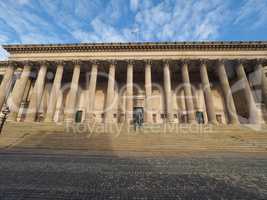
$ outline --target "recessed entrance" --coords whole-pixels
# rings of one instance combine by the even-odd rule
[[[204,124],[204,117],[203,112],[197,111],[196,114],[196,119],[198,124]]]
[[[75,117],[75,121],[76,123],[80,123],[82,120],[82,111],[77,111]]]
[[[144,120],[144,108],[142,107],[134,107],[133,110],[133,118],[134,122],[139,121],[139,119],[142,124]]]

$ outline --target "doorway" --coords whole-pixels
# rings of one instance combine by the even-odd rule
[[[197,111],[196,114],[196,119],[198,124],[204,124],[204,117],[203,112]]]
[[[135,123],[137,119],[138,120],[140,116],[141,122],[142,124],[144,121],[144,108],[142,107],[134,107],[133,110],[133,119]]]
[[[80,123],[82,120],[82,112],[80,109],[78,112],[77,110],[75,117],[75,121],[76,123]]]

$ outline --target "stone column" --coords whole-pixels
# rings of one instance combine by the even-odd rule
[[[168,122],[172,122],[173,120],[173,108],[172,99],[171,83],[171,79],[169,65],[169,61],[164,61],[163,74],[164,72],[164,87],[166,98],[165,104],[166,108],[167,120]]]
[[[188,61],[184,61],[184,63],[182,65],[182,78],[184,86],[185,97],[185,101],[187,110],[188,122],[190,123],[194,123],[195,121],[195,115],[193,99],[191,87],[189,75],[188,68]]]
[[[218,70],[218,75],[221,85],[224,96],[225,102],[227,109],[229,117],[230,123],[233,124],[239,124],[239,122],[238,117],[231,90],[227,75],[225,69],[224,59],[219,61]]]
[[[93,116],[95,101],[95,96],[97,80],[98,66],[98,64],[95,60],[92,65],[91,70],[90,78],[88,90],[88,102],[87,119],[90,121],[88,122],[93,122]]]
[[[68,95],[66,107],[65,112],[65,121],[72,122],[74,121],[75,108],[76,104],[77,94],[79,84],[80,68],[80,62],[78,61],[74,61],[74,67],[72,79],[70,90]]]
[[[236,69],[237,76],[240,82],[241,80],[242,82],[242,86],[244,86],[244,92],[246,100],[248,105],[249,115],[249,121],[252,123],[256,124],[261,123],[262,119],[261,119],[255,102],[250,86],[243,66],[242,61],[239,61],[239,62]]]
[[[9,115],[8,119],[12,121],[16,121],[17,117],[20,107],[24,93],[24,92],[27,82],[29,79],[31,71],[31,67],[29,63],[26,63],[23,69],[22,73],[20,77],[16,82],[13,90],[11,96],[9,103],[10,111],[11,111]]]
[[[47,63],[41,63],[41,66],[39,70],[38,74],[33,90],[32,94],[31,94],[29,106],[27,110],[27,113],[25,121],[29,121],[30,122],[35,121],[36,117],[36,112],[37,114],[40,105],[42,96],[45,83],[45,79],[47,70]]]
[[[262,60],[257,60],[256,70],[257,76],[258,81],[259,79],[259,84],[261,85],[262,97],[262,98],[264,101],[265,106],[267,106],[267,79],[263,71]]]
[[[133,61],[129,61],[127,68],[127,77],[126,94],[126,123],[130,124],[131,120],[132,122],[133,114]]]
[[[145,122],[148,123],[152,123],[153,117],[152,119],[151,103],[152,89],[151,66],[151,61],[149,60],[146,61],[145,72],[145,90],[146,94],[145,105]]]
[[[0,88],[0,112],[2,108],[8,95],[12,81],[12,76],[13,78],[15,68],[12,63],[9,63],[4,75],[4,77],[1,83]]]
[[[59,62],[57,66],[57,67],[54,79],[53,84],[51,91],[51,93],[49,99],[48,107],[45,121],[48,122],[52,122],[53,120],[56,108],[57,100],[58,97],[60,92],[61,84],[62,79],[63,75],[64,62]]]
[[[115,80],[115,61],[112,61],[109,67],[109,74],[108,81],[107,94],[105,110],[105,123],[112,123],[113,119],[113,109],[112,109],[114,102],[113,103],[114,98]]]
[[[200,75],[201,77],[204,94],[206,107],[207,111],[208,120],[210,123],[217,124],[216,118],[216,114],[214,108],[214,104],[213,100],[212,95],[210,84],[207,70],[207,66],[206,61],[202,61],[200,68]]]

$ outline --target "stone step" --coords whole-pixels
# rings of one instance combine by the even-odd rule
[[[111,133],[96,132],[92,134],[84,133],[78,133],[66,132],[65,129],[64,124],[46,123],[18,123],[8,122],[4,128],[3,133],[0,137],[0,147],[5,148],[32,148],[55,149],[80,149],[92,151],[123,151],[172,152],[187,150],[204,150],[251,151],[265,151],[267,144],[267,135],[241,126],[228,126],[214,126],[212,132],[205,133],[193,132],[180,133],[172,132],[165,133],[160,131],[156,133],[155,132],[133,131],[133,127],[130,127],[130,132],[123,132],[120,134],[109,132]],[[163,126],[156,126],[158,130]],[[99,124],[96,126],[104,126]]]
[[[8,122],[8,123],[4,125],[10,128],[14,129],[19,128],[27,128],[34,129],[36,128],[41,129],[58,130],[62,130],[66,129],[65,125],[63,124],[57,124],[37,123],[24,123],[26,122],[15,123],[11,122],[13,123]],[[155,126],[151,127],[144,127],[140,129],[137,129],[137,131],[146,132],[152,131],[157,132],[157,131],[166,130],[168,133],[168,130],[172,130],[176,132],[180,132],[182,131],[186,132],[195,131],[195,132],[202,131],[202,127],[200,126],[199,128],[197,127],[193,129],[178,129],[178,131],[175,130],[177,129],[167,129],[163,127],[165,126]],[[240,126],[238,127],[231,127],[223,126],[219,127],[215,126],[212,126],[211,129],[207,130],[208,131],[220,132],[223,131],[223,132],[228,131],[254,131],[253,129],[251,130],[247,127]],[[97,130],[99,130],[103,129],[103,125],[97,125],[93,127]],[[134,132],[134,129],[135,128],[131,127],[127,129]],[[122,129],[117,129],[118,130],[124,130],[124,128],[120,128]],[[117,130],[116,129],[112,129],[115,130]]]

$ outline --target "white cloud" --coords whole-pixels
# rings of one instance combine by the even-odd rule
[[[73,36],[78,40],[81,42],[100,42],[101,40],[101,38],[97,35],[93,33],[80,30],[77,30],[73,32]]]
[[[41,43],[54,42],[58,43],[63,42],[63,38],[66,33],[60,34],[62,35],[57,34],[56,30],[58,29],[57,25],[50,19],[45,16],[41,15],[37,12],[30,11],[30,12],[26,9],[21,8],[17,5],[11,6],[5,2],[0,2],[0,18],[5,21],[6,24],[15,32],[18,39],[21,43]],[[4,26],[3,29],[7,27]]]
[[[22,43],[31,43],[62,42],[62,36],[55,33],[55,25],[71,35],[76,39],[83,42],[86,41],[112,42],[133,41],[140,40],[144,41],[165,40],[200,40],[213,39],[217,37],[221,24],[221,10],[223,6],[222,0],[217,0],[209,1],[205,0],[201,1],[193,1],[181,0],[177,1],[167,0],[157,4],[154,4],[150,1],[130,0],[130,9],[135,11],[133,20],[125,23],[122,27],[116,26],[127,19],[129,4],[123,4],[124,1],[120,1],[110,0],[103,9],[98,1],[90,1],[82,0],[76,3],[68,1],[57,1],[47,0],[45,1],[40,1],[41,8],[45,10],[54,21],[50,21],[32,12],[26,12],[15,7],[9,8],[9,4],[0,3],[3,11],[0,14],[4,19],[9,19],[8,23],[18,34]],[[96,11],[101,9],[101,13]],[[88,30],[90,26],[92,30]],[[84,29],[87,25],[88,28]]]
[[[100,10],[102,6],[101,1],[83,0],[78,0],[80,1],[75,1],[74,7],[74,11],[75,15],[81,19],[90,19],[95,16],[99,13],[99,8]]]
[[[243,1],[239,13],[230,0],[169,0],[159,1],[137,0],[110,0],[106,1],[88,0],[71,1],[59,0],[41,0],[37,1],[25,0],[17,0],[12,6],[9,1],[0,1],[0,43],[10,43],[15,40],[24,43],[53,43],[74,42],[78,41],[85,42],[114,42],[139,41],[211,40],[220,38],[222,32],[227,30],[229,24],[233,24],[237,27],[243,24],[246,28],[249,22],[254,24],[251,27],[267,25],[267,1],[261,0],[251,0]]]
[[[29,4],[31,0],[16,0],[17,3],[21,5]]]
[[[8,58],[8,54],[2,47],[1,45],[0,48],[0,61],[7,60]]]
[[[22,39],[23,43],[30,44],[36,44],[40,43],[44,44],[51,43],[60,43],[61,40],[55,35],[47,34],[47,35],[36,33],[28,33],[26,34],[25,34],[21,36],[21,41]]]
[[[94,18],[90,23],[92,30],[90,31],[86,31],[79,29],[73,31],[73,37],[82,42],[113,42],[136,41],[155,41],[194,40],[208,40],[215,39],[219,36],[220,30],[227,17],[222,16],[227,14],[227,7],[223,0],[217,0],[209,1],[205,0],[201,1],[189,1],[185,0],[177,1],[174,5],[170,0],[166,0],[158,4],[153,5],[152,3],[141,4],[137,1],[130,1],[131,9],[135,10],[140,7],[135,14],[134,19],[129,26],[119,28],[115,26],[113,21],[116,21],[119,17],[117,14],[117,6],[112,0],[107,10],[103,11],[103,14]],[[115,19],[111,22],[102,16],[109,12],[112,12],[108,16]]]
[[[201,1],[192,1],[182,0],[176,2],[174,6],[170,1],[164,1],[159,4],[153,6],[148,9],[141,10],[137,13],[135,18],[135,22],[141,31],[140,35],[143,39],[148,41],[153,40],[202,40],[213,39],[218,36],[219,30],[223,23],[222,19],[223,19],[222,12],[225,8],[225,3],[221,0],[209,1],[205,0]]]
[[[110,25],[105,23],[101,20],[99,18],[95,18],[91,23],[93,30],[92,32],[87,32],[79,30],[77,30],[73,32],[73,36],[77,39],[83,42],[124,42],[125,40],[124,36],[114,27]]]
[[[104,23],[104,22],[97,18],[91,22],[91,24],[94,30],[95,35],[99,36],[100,40],[104,42],[109,42],[107,41],[114,42],[123,42],[125,40],[121,34],[112,26]]]
[[[8,37],[5,35],[0,35],[0,43],[6,43],[4,42],[8,41]]]
[[[133,12],[136,11],[139,7],[140,0],[130,0],[130,8]]]
[[[236,16],[235,20],[234,21],[234,25],[239,24],[247,26],[248,22],[249,24],[248,28],[255,28],[259,26],[262,26],[267,25],[267,1],[261,0],[247,0],[242,6]]]

